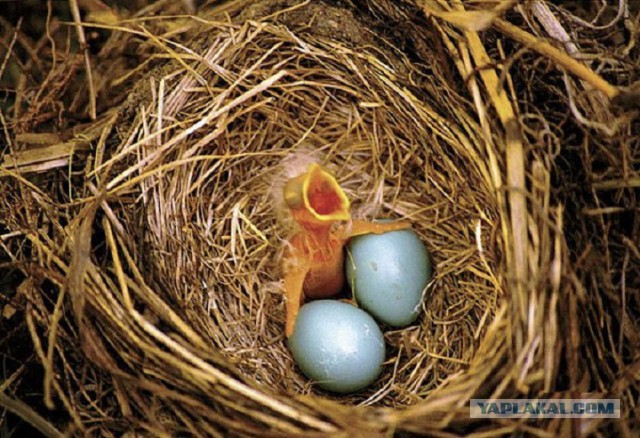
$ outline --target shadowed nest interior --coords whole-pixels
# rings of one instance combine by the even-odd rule
[[[560,366],[576,368],[578,285],[568,260],[561,205],[550,198],[559,135],[539,111],[518,103],[515,92],[522,80],[488,65],[489,55],[502,62],[517,49],[488,38],[487,50],[474,30],[461,30],[454,20],[429,19],[412,2],[358,2],[236,1],[204,7],[198,16],[144,21],[158,12],[179,14],[181,5],[157,4],[125,25],[87,25],[87,29],[114,32],[95,57],[116,62],[95,66],[98,102],[96,121],[74,124],[72,133],[47,147],[71,153],[20,167],[20,146],[4,159],[4,203],[7,252],[26,277],[18,291],[24,298],[25,320],[44,370],[44,403],[61,403],[75,432],[145,430],[152,433],[243,434],[323,432],[366,433],[397,430],[420,433],[445,429],[471,431],[482,426],[468,418],[468,398],[550,393],[565,390],[557,381]],[[311,156],[332,171],[352,202],[354,217],[408,219],[430,250],[434,271],[417,324],[398,331],[385,328],[387,358],[382,375],[370,389],[340,398],[313,387],[294,365],[284,339],[284,304],[279,259],[284,243],[294,228],[279,200],[281,183]],[[559,430],[551,421],[536,428],[515,421],[492,425],[495,432]],[[59,93],[75,97],[69,105],[83,106],[88,90],[68,79]],[[427,12],[438,15],[448,4],[436,1]],[[40,136],[18,132],[25,145]],[[126,58],[132,54],[147,61],[137,66]],[[24,129],[38,122],[27,118]]]

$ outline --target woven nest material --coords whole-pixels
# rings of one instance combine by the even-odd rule
[[[589,327],[597,313],[580,316],[578,308],[585,300],[579,272],[572,264],[562,202],[569,198],[554,191],[556,163],[562,130],[557,105],[536,106],[534,96],[541,79],[524,80],[493,68],[488,61],[515,62],[518,48],[490,34],[484,44],[473,29],[460,29],[456,15],[446,15],[437,2],[423,10],[411,3],[375,1],[333,4],[287,1],[238,1],[203,7],[197,18],[181,16],[170,21],[136,21],[119,27],[96,56],[111,63],[94,66],[98,100],[96,121],[72,124],[73,134],[39,152],[63,151],[57,163],[54,158],[21,164],[19,147],[4,159],[2,204],[6,252],[25,277],[18,290],[37,357],[44,368],[44,401],[68,414],[72,434],[139,432],[205,435],[285,435],[315,432],[357,435],[398,431],[433,434],[454,432],[556,434],[572,426],[564,420],[483,422],[469,418],[469,398],[534,396],[580,390],[608,393],[606,384],[578,385],[587,372],[579,360],[581,327]],[[297,370],[284,339],[285,304],[278,257],[293,227],[278,197],[282,181],[310,158],[330,169],[352,202],[354,218],[388,217],[409,220],[429,249],[435,269],[417,324],[401,330],[384,329],[388,355],[382,376],[369,389],[341,398],[316,388]],[[604,120],[612,120],[602,94],[573,97]],[[28,144],[24,131],[38,125],[36,109],[13,128]],[[179,14],[181,5],[161,4],[141,13]],[[65,81],[61,96],[88,95],[83,86]],[[630,137],[613,135],[607,141],[620,144]],[[631,383],[617,391],[633,398]],[[582,85],[565,75],[565,82],[580,90]],[[132,53],[146,63],[128,65]],[[627,318],[627,332],[640,333]],[[500,9],[481,15],[495,19]]]

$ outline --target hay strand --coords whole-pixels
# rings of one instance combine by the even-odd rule
[[[87,77],[89,96],[89,115],[93,121],[97,118],[96,109],[96,94],[94,84],[89,50],[86,39],[83,27],[77,0],[69,0],[70,7],[74,22],[79,42],[83,51],[85,66],[85,70]]]

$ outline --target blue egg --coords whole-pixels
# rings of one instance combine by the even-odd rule
[[[415,231],[411,229],[407,229],[377,234],[369,234],[356,237],[349,242],[346,260],[346,275],[355,299],[359,306],[367,311],[380,321],[394,327],[404,327],[415,321],[419,312],[423,292],[431,278],[431,265],[427,249]]]
[[[294,359],[304,374],[323,388],[336,393],[350,393],[364,388],[373,382],[382,371],[382,364],[385,358],[385,347],[383,335],[376,322],[370,315],[354,306],[343,302],[332,300],[320,300],[311,302],[302,306],[297,317],[293,333],[289,339],[288,344]]]

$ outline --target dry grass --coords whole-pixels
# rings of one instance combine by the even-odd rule
[[[623,406],[635,397],[637,362],[623,346],[639,333],[630,315],[637,311],[637,285],[624,276],[639,254],[631,239],[623,259],[622,328],[608,327],[608,333],[619,333],[619,343],[585,335],[607,310],[579,310],[588,300],[576,234],[566,233],[563,184],[570,178],[557,174],[558,149],[573,135],[557,117],[558,106],[535,100],[536,80],[526,82],[495,63],[534,75],[545,75],[544,59],[551,59],[583,81],[564,76],[569,91],[547,84],[554,94],[574,96],[563,110],[579,101],[587,116],[572,118],[585,140],[597,144],[597,126],[610,126],[609,144],[628,144],[633,123],[629,114],[616,116],[609,111],[607,98],[627,102],[631,96],[552,43],[533,45],[540,54],[527,64],[515,44],[546,37],[496,18],[514,5],[492,10],[455,2],[429,2],[422,13],[410,3],[372,0],[361,10],[303,2],[239,0],[202,8],[198,17],[182,15],[183,4],[160,2],[125,21],[85,24],[84,33],[110,31],[92,67],[87,49],[77,56],[48,57],[53,67],[25,112],[17,101],[10,120],[1,112],[7,146],[0,169],[2,244],[7,260],[26,275],[16,297],[44,372],[43,393],[46,406],[61,405],[69,415],[70,433],[85,434],[147,430],[150,434],[243,435],[322,433],[367,434],[384,432],[510,434],[518,431],[549,437],[573,427],[569,421],[481,423],[468,418],[468,400],[473,397],[512,397],[594,390],[623,397]],[[391,217],[409,220],[428,246],[436,269],[417,325],[385,333],[389,356],[382,376],[369,390],[338,398],[313,387],[296,369],[284,343],[284,305],[278,257],[292,226],[273,195],[292,166],[291,156],[313,155],[334,172],[353,204],[356,217]],[[637,137],[624,172],[595,182],[594,190],[617,189],[627,194],[637,180]],[[579,351],[605,355],[614,347],[620,377],[601,377],[599,366],[580,362]],[[85,122],[65,121],[66,131],[51,128],[61,107],[84,115]],[[536,9],[521,8],[513,17],[542,17],[543,3]],[[83,71],[91,86],[71,80],[71,71]],[[49,20],[49,33],[62,32],[60,22]],[[493,26],[499,31],[484,39],[479,30]],[[551,30],[563,24],[544,15]],[[601,380],[585,387],[585,374]],[[587,430],[610,426],[585,422]],[[585,216],[610,214],[605,209]]]

